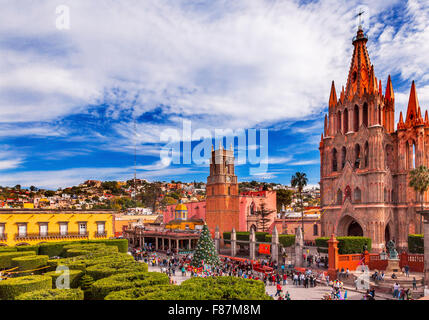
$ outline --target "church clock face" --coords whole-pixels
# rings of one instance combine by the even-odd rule
[[[230,176],[226,176],[226,182],[230,182],[231,181],[231,177]]]

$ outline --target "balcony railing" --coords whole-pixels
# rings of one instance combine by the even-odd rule
[[[68,234],[60,233],[49,233],[45,234],[35,233],[20,234],[16,234],[15,236],[15,240],[29,240],[36,239],[34,240],[52,239],[63,238],[61,239],[68,238],[79,238],[88,237],[88,233],[70,232],[66,233]]]
[[[107,236],[107,232],[98,232],[98,231],[94,233],[94,236],[97,237],[105,237]]]

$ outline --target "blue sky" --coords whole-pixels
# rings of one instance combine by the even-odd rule
[[[427,109],[429,101],[429,5],[422,1],[288,1],[272,0],[198,1],[134,0],[112,1],[25,1],[1,0],[0,27],[0,185],[20,185],[54,188],[74,185],[88,179],[123,180],[133,178],[134,144],[137,140],[137,177],[152,180],[205,181],[208,174],[207,165],[172,163],[160,160],[160,151],[165,144],[160,137],[170,130],[182,130],[183,120],[191,121],[193,131],[223,129],[268,129],[268,170],[265,174],[251,175],[249,162],[238,164],[235,169],[240,180],[259,180],[289,184],[291,175],[298,170],[308,173],[310,184],[315,185],[319,182],[319,156],[318,147],[328,100],[331,81],[335,80],[337,95],[346,81],[353,47],[351,41],[356,31],[355,15],[360,5],[366,6],[364,27],[369,36],[368,49],[377,77],[382,80],[384,92],[388,74],[392,75],[396,101],[396,120],[406,108],[411,81],[415,80],[422,111]],[[69,6],[70,29],[60,31],[56,26],[59,15],[55,10],[59,4]],[[137,137],[133,136],[134,122],[136,118]],[[249,149],[259,150],[257,145],[250,144]]]

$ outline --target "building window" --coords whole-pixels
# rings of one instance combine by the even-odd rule
[[[364,158],[365,168],[367,168],[369,164],[369,147],[368,142],[365,143],[364,152]]]
[[[18,236],[21,237],[26,237],[27,235],[27,224],[19,224],[18,227]]]
[[[361,190],[359,188],[355,188],[354,193],[354,202],[359,203],[361,202]]]
[[[348,115],[348,109],[345,109],[344,112],[344,116],[343,120],[344,120],[343,128],[343,132],[344,134],[348,132],[348,120],[349,122]]]
[[[60,223],[60,235],[63,236],[67,235],[68,233],[68,223]]]
[[[231,195],[230,185],[229,187],[228,185],[228,195]]]
[[[100,235],[104,235],[105,233],[105,222],[97,222],[97,234]],[[86,228],[86,223],[85,226]]]
[[[337,171],[337,150],[334,148],[332,152],[332,171],[335,172]]]
[[[313,226],[313,235],[316,236],[318,235],[318,226],[319,225],[315,224]]]
[[[346,149],[343,145],[342,150],[342,155],[341,168],[343,169],[345,165],[346,161]]]
[[[359,107],[356,105],[355,104],[354,111],[354,131],[357,132],[358,132],[359,128]]]
[[[5,236],[5,224],[0,224],[0,239],[3,239]]]
[[[342,196],[343,198],[342,194],[342,191],[339,189],[337,192],[337,204],[341,205],[342,203]]]
[[[40,223],[39,226],[39,235],[43,237],[43,236],[47,236],[48,234],[48,223]]]
[[[357,144],[355,146],[355,160],[354,167],[355,169],[359,169],[360,167],[360,146],[361,145]]]
[[[87,223],[85,222],[79,222],[79,235],[86,235],[87,233]]]
[[[368,107],[367,103],[364,103],[363,108],[363,123],[367,128],[368,126]]]

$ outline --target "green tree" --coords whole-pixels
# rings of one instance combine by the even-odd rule
[[[203,266],[202,262],[210,266],[219,266],[220,262],[214,243],[213,239],[212,239],[207,225],[204,225],[200,235],[191,263],[192,266],[198,268]]]
[[[257,216],[259,216],[259,222],[262,228],[262,232],[266,232],[268,228],[268,223],[270,220],[269,216],[276,211],[274,210],[270,210],[266,208],[266,206],[265,202],[262,202],[260,205],[260,209],[256,211]]]
[[[303,199],[302,194],[303,188],[307,185],[308,181],[308,179],[306,175],[306,173],[301,172],[297,172],[292,176],[291,180],[291,184],[293,187],[298,189],[298,192],[300,200],[301,218],[302,222],[302,226],[303,240],[304,238],[304,216]]]
[[[427,190],[429,187],[429,170],[426,166],[422,165],[417,168],[410,171],[410,175],[409,186],[413,188],[414,189],[416,193],[420,194],[421,202],[421,209],[423,212],[424,198],[424,194]],[[422,222],[423,216],[420,217],[420,222],[419,233],[421,234],[423,233],[422,226]]]
[[[292,201],[292,197],[294,192],[292,190],[288,190],[280,189],[278,191],[277,189],[276,195],[277,207],[278,211],[280,211],[282,207],[282,205],[288,206],[290,205]]]

